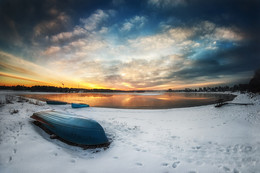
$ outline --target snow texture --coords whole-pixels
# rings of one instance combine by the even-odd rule
[[[92,107],[80,109],[72,109],[70,105],[53,106],[37,100],[24,98],[15,95],[18,93],[0,91],[0,172],[3,173],[50,173],[59,172],[68,173],[72,172],[77,173],[113,173],[117,172],[132,173],[141,173],[145,172],[154,173],[180,172],[189,173],[207,172],[248,173],[260,172],[260,95],[252,96],[248,94],[240,94],[232,101],[238,103],[255,103],[248,106],[226,105],[220,108],[216,108],[212,105],[188,108],[167,109],[155,110],[142,110],[99,108]],[[84,150],[82,148],[70,146],[56,139],[52,139],[41,129],[33,124],[30,116],[35,112],[51,109],[81,115],[96,120],[103,126],[108,137],[111,142],[109,148],[90,149]]]

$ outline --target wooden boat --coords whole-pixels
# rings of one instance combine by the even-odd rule
[[[72,108],[80,108],[89,107],[89,105],[88,104],[78,103],[71,103]]]
[[[47,104],[58,105],[64,105],[68,103],[66,102],[58,101],[54,101],[50,100],[51,101],[46,101]]]
[[[38,112],[33,114],[31,117],[37,121],[46,128],[54,134],[61,138],[74,144],[87,145],[100,145],[108,143],[108,140],[102,127],[99,123],[91,119],[90,119],[76,115],[64,113],[56,111],[41,111],[43,112]]]

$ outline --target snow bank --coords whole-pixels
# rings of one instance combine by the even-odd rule
[[[30,99],[25,99],[15,96],[7,96],[13,93],[0,92],[0,97],[2,101],[9,97],[11,103],[5,104],[1,104],[0,111],[0,173],[7,173],[25,172],[29,173],[40,172],[44,173],[58,172],[99,173],[104,172],[109,173],[122,172],[126,173],[139,172],[159,173],[174,172],[186,172],[190,173],[201,172],[260,172],[260,96],[256,96],[252,97],[246,94],[240,94],[232,101],[243,103],[254,103],[254,105],[247,106],[227,105],[220,108],[216,108],[212,105],[188,108],[169,109],[157,110],[140,110],[97,108],[72,109],[70,105],[52,106],[36,100]],[[112,143],[108,149],[95,149],[83,150],[77,147],[73,147],[63,143],[55,139],[50,139],[48,135],[39,128],[32,124],[30,117],[34,112],[45,110],[52,109],[85,116],[97,120],[104,128],[109,138]]]

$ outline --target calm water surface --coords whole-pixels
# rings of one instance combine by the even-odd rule
[[[70,103],[84,103],[88,104],[93,107],[119,108],[132,109],[162,109],[173,108],[188,107],[205,105],[212,104],[216,103],[219,99],[229,100],[233,100],[234,95],[220,94],[194,93],[68,93],[64,94],[29,94],[24,96],[37,99],[44,101],[49,100],[64,101]]]

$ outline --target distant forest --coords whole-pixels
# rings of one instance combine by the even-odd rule
[[[247,92],[259,93],[260,91],[260,69],[259,69],[257,70],[256,70],[254,75],[253,77],[248,84],[241,84],[235,85],[231,87],[227,86],[210,87],[206,87],[195,89],[186,88],[184,91],[187,92],[219,92],[230,91],[234,92],[239,91],[244,92],[248,91]],[[174,91],[170,89],[169,89],[168,91]]]
[[[53,92],[72,93],[76,93],[83,92],[81,93],[88,92],[147,92],[151,92],[156,90],[133,90],[129,91],[121,90],[101,89],[90,89],[76,88],[72,88],[48,86],[36,86],[28,87],[20,85],[16,85],[18,86],[0,86],[0,90],[12,90],[21,91],[42,92]],[[170,89],[164,91],[171,92],[223,92],[228,91],[235,92],[237,91],[246,92],[246,91],[255,93],[260,92],[260,69],[255,72],[254,76],[250,81],[248,84],[239,84],[229,87],[231,86],[227,86],[207,87],[198,88],[196,89],[186,88],[183,90],[176,90]]]
[[[42,86],[38,85],[30,87],[25,86],[21,85],[16,85],[18,86],[0,86],[0,89],[5,90],[25,91],[38,92],[60,92],[67,93],[90,92],[125,92],[121,90],[101,89],[93,89],[75,88],[62,87],[48,86]]]

